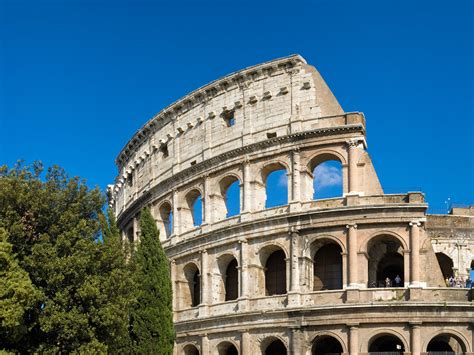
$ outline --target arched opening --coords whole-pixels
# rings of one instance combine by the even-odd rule
[[[398,354],[403,354],[405,350],[403,342],[397,337],[392,335],[381,335],[376,338],[370,342],[369,349],[369,354],[389,354],[393,355]]]
[[[439,253],[436,253],[436,257],[441,269],[443,276],[445,279],[449,279],[450,277],[454,277],[453,266],[453,261],[450,257],[445,254],[441,252],[437,252]]]
[[[277,166],[273,166],[273,170],[269,171],[265,176],[264,182],[265,186],[265,208],[270,208],[278,206],[287,205],[288,203],[288,178],[287,173],[285,168],[280,165],[275,165]]]
[[[265,291],[267,296],[284,294],[287,292],[286,281],[286,257],[284,251],[280,249],[271,253],[269,257],[267,258],[265,266]]]
[[[287,349],[283,342],[281,340],[277,339],[273,341],[265,348],[265,350],[264,354],[267,355],[287,355]]]
[[[184,351],[184,355],[198,355],[200,354],[199,350],[193,345],[189,344],[185,346],[183,350]]]
[[[203,206],[201,194],[198,190],[191,190],[186,196],[186,201],[190,212],[191,222],[191,226],[200,226],[203,221]]]
[[[187,265],[184,269],[184,273],[187,283],[187,288],[183,296],[184,305],[188,307],[193,307],[198,306],[201,302],[201,285],[200,274],[199,270],[195,264],[192,263]]]
[[[466,350],[464,343],[454,336],[450,334],[440,334],[431,339],[427,346],[427,350],[428,354],[439,355],[443,354],[444,355],[465,354]]]
[[[171,236],[173,233],[173,217],[171,205],[169,203],[165,203],[160,206],[159,213],[161,221],[161,231],[164,232],[164,233],[167,238]]]
[[[395,237],[388,235],[374,237],[369,243],[368,248],[368,254],[369,258],[368,263],[368,273],[369,287],[403,287],[404,283],[404,267],[403,248],[400,242]]]
[[[240,186],[240,182],[237,178],[233,176],[228,176],[230,177],[224,178],[221,182],[221,194],[224,198],[225,216],[227,218],[240,214],[241,207],[240,206],[241,199]]]
[[[238,297],[238,267],[237,260],[233,259],[228,265],[226,269],[225,278],[225,301],[236,300]]]
[[[314,264],[314,268],[313,290],[317,291],[320,290],[329,290],[342,289],[342,257],[341,253],[342,251],[339,245],[333,243],[327,244],[319,248],[315,254],[313,260]]]
[[[314,355],[339,355],[343,353],[343,349],[341,343],[335,338],[331,336],[321,336],[323,337],[318,337],[314,340],[311,352]]]
[[[218,346],[217,345],[218,355],[238,355],[238,351],[234,344],[233,344],[229,342],[222,342]]]
[[[312,171],[313,175],[313,199],[321,199],[339,197],[343,196],[343,188],[342,165],[340,161],[331,159],[333,160],[327,160],[316,165]]]

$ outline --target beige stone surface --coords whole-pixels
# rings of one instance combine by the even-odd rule
[[[273,341],[280,340],[290,354],[311,354],[313,345],[332,339],[338,342],[342,353],[366,354],[382,336],[396,337],[406,353],[424,354],[431,339],[442,339],[457,352],[473,353],[474,308],[471,289],[446,287],[436,253],[444,253],[452,259],[455,274],[465,277],[473,259],[474,217],[473,209],[454,209],[451,215],[428,215],[424,195],[420,192],[392,195],[384,193],[367,149],[365,138],[365,116],[361,113],[345,113],[318,72],[301,57],[295,55],[254,66],[229,75],[198,89],[164,109],[144,125],[131,139],[117,156],[118,176],[108,192],[124,238],[139,242],[138,220],[141,207],[151,206],[172,269],[174,318],[177,334],[175,354],[227,354],[232,345],[241,354],[262,354]],[[326,160],[338,160],[342,166],[342,197],[313,201],[313,169]],[[285,169],[289,186],[279,192],[287,196],[288,204],[265,209],[267,175],[277,169]],[[240,188],[240,214],[227,218],[225,190],[236,180]],[[382,274],[391,268],[400,271],[403,282],[399,287],[379,287]],[[276,264],[280,262],[276,281],[286,292],[269,296],[270,271]],[[203,224],[194,227],[192,203],[198,195],[203,201]],[[226,300],[230,287],[236,288],[237,298]],[[228,269],[234,259],[236,269]]]

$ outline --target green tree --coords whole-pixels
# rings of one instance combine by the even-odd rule
[[[132,329],[132,336],[136,353],[168,355],[173,351],[174,333],[172,311],[172,289],[170,277],[169,263],[159,240],[159,232],[149,209],[145,208],[140,215],[140,240],[133,257],[135,269],[135,276],[137,287],[137,302],[131,313]]]
[[[10,343],[19,341],[29,330],[26,324],[25,319],[28,313],[38,303],[41,298],[41,293],[33,285],[28,275],[18,264],[12,253],[12,245],[7,242],[7,232],[2,228],[0,228],[0,339],[5,339]]]
[[[134,302],[133,279],[123,250],[120,245],[120,238],[112,215],[108,220],[101,212],[105,199],[98,189],[90,189],[78,178],[69,178],[63,170],[57,167],[49,168],[44,178],[42,164],[36,163],[31,167],[23,167],[20,163],[11,169],[0,167],[0,227],[6,231],[12,252],[19,266],[28,275],[33,287],[41,296],[39,300],[23,319],[23,328],[29,330],[18,339],[7,338],[3,321],[0,330],[0,342],[6,350],[21,352],[71,352],[76,351],[100,353],[107,352],[129,352],[129,311]],[[13,306],[8,309],[13,312]]]

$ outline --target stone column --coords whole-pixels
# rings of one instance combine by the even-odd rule
[[[173,219],[172,224],[173,234],[178,237],[181,233],[180,212],[178,206],[179,204],[178,199],[178,195],[177,190],[173,190],[172,193],[172,201],[173,207],[172,205],[173,211]]]
[[[302,333],[300,329],[298,328],[295,328],[291,329],[291,347],[290,354],[295,355],[299,355],[304,354],[304,351],[302,347]]]
[[[207,250],[203,250],[202,252],[201,250],[201,288],[202,298],[201,303],[207,305],[209,304],[209,294],[210,296],[209,290],[210,286],[208,280],[208,254]]]
[[[410,323],[411,327],[411,354],[414,355],[420,355],[421,351],[421,347],[420,328],[421,322],[413,322],[415,323]]]
[[[291,248],[290,261],[291,265],[290,274],[290,281],[291,279],[290,288],[290,292],[300,292],[299,281],[299,233],[295,230],[289,232],[290,238]]]
[[[358,281],[358,257],[357,250],[358,246],[357,239],[357,224],[351,225],[346,225],[347,231],[347,241],[346,245],[348,245],[348,283],[349,283],[348,287],[359,288]]]
[[[139,219],[139,215],[137,215],[133,217],[133,228],[134,234],[133,239],[134,237],[134,242],[138,243],[140,240],[140,228]],[[135,248],[137,247],[136,245]]]
[[[240,246],[240,298],[247,298],[248,296],[248,265],[247,267],[248,261],[248,245],[247,240],[241,240],[240,242],[239,240]]]
[[[250,171],[250,163],[247,159],[243,164],[243,201],[242,212],[250,212],[251,210],[251,189],[250,178],[251,180]]]
[[[241,331],[241,343],[240,345],[241,355],[249,355],[251,354],[250,349],[250,334],[249,334],[247,329]]]
[[[357,140],[351,140],[347,141],[349,166],[348,176],[349,180],[349,194],[358,192],[358,178],[357,169],[358,153],[358,149],[357,147],[359,143]]]
[[[300,189],[301,191],[300,172],[300,154],[299,149],[297,149],[292,152],[292,190],[291,201],[294,202],[298,202],[301,200],[301,196]]]
[[[176,283],[177,279],[176,270],[176,262],[173,258],[170,263],[170,275],[172,287],[172,307],[174,312],[178,310],[177,303],[177,296]]]
[[[209,355],[210,353],[209,344],[209,340],[207,334],[203,334],[203,335],[201,338],[201,350],[200,355]]]
[[[418,221],[408,223],[410,226],[410,244],[411,252],[410,250],[411,255],[410,262],[411,275],[410,286],[420,286],[420,282],[419,273],[420,269],[419,250],[419,226],[421,225]]]
[[[203,181],[203,213],[202,224],[208,224],[213,222],[212,209],[211,195],[209,177],[208,175],[205,175]]]
[[[354,324],[352,325],[348,325],[349,327],[349,354],[352,355],[356,355],[360,352],[358,351],[359,345],[359,328],[358,324]]]

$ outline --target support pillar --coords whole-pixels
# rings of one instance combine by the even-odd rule
[[[208,280],[208,255],[207,250],[203,250],[201,253],[201,303],[199,306],[199,316],[207,316],[208,312],[208,306],[210,303],[210,290],[211,286]]]
[[[247,267],[248,261],[248,244],[246,240],[241,240],[240,242],[239,240],[240,246],[240,298],[248,298],[248,265]]]
[[[349,194],[358,194],[358,187],[359,189],[358,183],[357,164],[359,156],[358,152],[358,148],[359,140],[351,140],[347,142],[348,150],[349,169],[348,173],[349,181]]]
[[[200,355],[209,355],[210,353],[209,344],[209,340],[207,334],[204,334],[201,338],[201,350]]]
[[[295,328],[291,329],[291,347],[290,354],[293,355],[299,355],[304,354],[304,351],[302,347],[302,333],[300,329],[298,328]]]
[[[418,222],[410,222],[410,249],[411,247],[410,254],[411,258],[410,259],[410,266],[411,274],[410,285],[416,287],[420,287],[420,276],[419,278],[420,273],[419,238],[419,228],[421,224]]]
[[[250,162],[246,160],[243,164],[243,197],[242,212],[250,212],[251,210],[251,187],[250,178],[251,180],[250,171]]]
[[[240,347],[241,355],[251,355],[250,344],[250,335],[248,332],[248,330],[242,330],[241,333],[241,342]]]
[[[348,252],[348,287],[355,288],[359,288],[358,279],[358,258],[357,249],[358,245],[357,238],[357,224],[351,225],[346,225],[347,231],[347,244],[349,249]]]
[[[209,177],[210,176],[206,175],[203,180],[203,206],[203,213],[202,224],[209,224],[213,222],[212,210],[211,209],[212,205],[211,200],[211,195]]]
[[[420,328],[421,322],[418,322],[414,323],[410,323],[411,327],[411,354],[414,355],[420,355],[421,353],[421,347]]]
[[[173,233],[176,237],[177,236],[181,234],[180,212],[178,206],[178,195],[177,190],[173,190],[172,193],[172,198],[173,218],[172,225]]]
[[[300,175],[300,153],[298,149],[297,149],[292,152],[292,187],[291,202],[299,202],[301,199],[300,192],[301,188]]]
[[[173,258],[170,263],[170,271],[172,290],[172,302],[173,314],[178,310],[177,305],[177,299],[176,280],[177,282],[176,273],[176,262]]]
[[[352,355],[356,355],[360,352],[358,351],[359,345],[359,328],[358,324],[352,324],[354,325],[349,325],[349,354]]]

